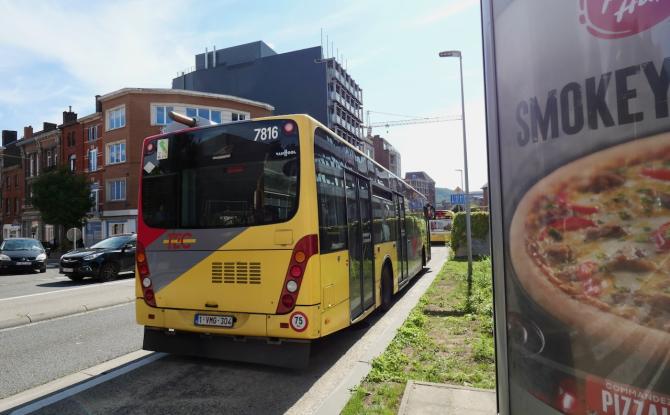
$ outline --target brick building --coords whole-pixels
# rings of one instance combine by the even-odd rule
[[[369,136],[372,142],[374,150],[374,159],[384,167],[393,172],[396,176],[401,177],[401,154],[385,139],[377,134],[373,136]]]
[[[78,119],[69,112],[64,112],[64,121],[61,127],[64,143],[62,147],[61,156],[72,170],[86,174],[91,186],[91,197],[95,200],[94,209],[90,212],[84,232],[84,241],[88,245],[111,235],[136,231],[137,218],[140,152],[143,139],[148,136],[158,134],[165,125],[170,122],[167,113],[172,110],[191,116],[199,116],[217,122],[227,122],[271,115],[274,108],[270,105],[232,96],[181,90],[163,89],[126,88],[96,97],[96,112]]]
[[[424,195],[432,206],[436,206],[435,195],[435,182],[426,172],[421,171],[419,172],[406,172],[404,180]]]
[[[53,242],[56,236],[54,226],[43,222],[40,213],[31,203],[33,183],[41,173],[48,171],[57,165],[60,153],[60,131],[54,123],[44,122],[42,131],[33,133],[32,125],[24,128],[24,137],[16,143],[20,150],[23,166],[24,194],[22,200],[21,225],[21,236],[30,237],[46,242]]]
[[[18,146],[17,131],[2,130],[2,135],[2,201],[0,205],[2,209],[3,238],[14,237],[21,236],[21,221],[22,207],[24,196],[24,188],[23,165],[21,159],[21,151]],[[27,130],[23,132],[31,135],[32,130]]]

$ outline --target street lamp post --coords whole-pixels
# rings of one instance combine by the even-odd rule
[[[472,249],[471,226],[471,216],[469,198],[468,166],[467,161],[466,127],[465,121],[464,98],[463,80],[462,61],[462,55],[460,51],[456,50],[444,51],[439,53],[439,57],[458,57],[459,61],[461,95],[463,141],[464,163],[465,189],[466,232],[468,260],[468,298],[470,297],[472,281]]]
[[[454,170],[460,172],[461,184],[461,191],[464,191],[463,176],[463,169],[456,169]]]

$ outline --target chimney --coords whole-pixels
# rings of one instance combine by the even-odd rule
[[[2,146],[6,146],[11,143],[16,141],[17,139],[17,131],[9,130],[2,130]]]
[[[24,130],[23,139],[28,139],[32,138],[33,132],[33,127],[31,126],[26,126],[28,127],[24,127]]]
[[[43,130],[44,132],[51,131],[57,129],[57,124],[48,122],[43,122]]]
[[[70,105],[68,111],[63,111],[63,124],[65,125],[73,123],[75,123],[77,119],[77,113],[72,112],[71,107]]]
[[[95,98],[95,109],[96,113],[101,113],[102,111],[102,104],[100,100],[101,95],[96,95]]]
[[[205,69],[208,69],[208,50],[209,49],[205,48]]]

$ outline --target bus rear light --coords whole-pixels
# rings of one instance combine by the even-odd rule
[[[284,284],[279,299],[277,310],[277,314],[286,314],[292,311],[297,302],[300,286],[302,282],[309,258],[318,252],[318,237],[315,233],[311,235],[306,235],[297,242],[290,257],[290,261],[286,272]]]
[[[286,294],[282,296],[282,300],[281,302],[284,307],[291,309],[294,307],[296,301],[294,296],[289,294]]]
[[[295,265],[291,267],[290,273],[292,277],[298,278],[302,275],[302,271],[303,272],[301,267],[297,265]]]
[[[144,299],[146,304],[153,307],[156,307],[155,297],[151,278],[144,245],[139,241],[136,242],[136,263],[139,275]]]
[[[301,251],[299,251],[295,253],[294,257],[295,261],[299,263],[303,263],[305,261],[306,257],[305,253]]]
[[[144,153],[145,155],[149,155],[155,152],[156,151],[156,147],[155,140],[154,140],[147,142],[144,149]]]
[[[291,135],[295,130],[295,125],[294,123],[289,121],[290,122],[286,122],[283,127],[284,133],[287,135]]]
[[[286,289],[291,293],[293,293],[297,291],[298,287],[298,283],[294,280],[289,280],[286,285]]]

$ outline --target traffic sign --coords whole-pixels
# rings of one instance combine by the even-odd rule
[[[465,204],[465,194],[463,193],[454,193],[450,195],[450,200],[451,204]]]

